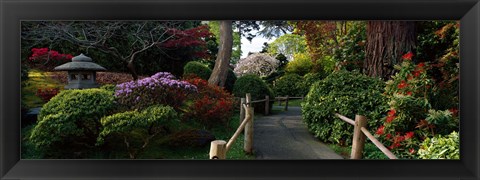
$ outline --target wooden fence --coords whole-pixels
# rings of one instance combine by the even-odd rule
[[[284,110],[287,111],[288,111],[288,103],[289,99],[304,99],[304,97],[291,97],[287,96],[283,97],[276,97],[273,99],[269,99],[271,98],[267,95],[266,94],[265,99],[261,99],[249,102],[252,104],[255,103],[260,103],[264,102],[265,104],[265,108],[264,115],[269,115],[269,107],[270,103],[272,103],[276,101],[278,101],[279,106],[281,106],[281,102],[284,101],[285,103]],[[240,104],[244,104],[246,101],[246,99],[245,98],[241,98]],[[240,119],[244,119],[242,117],[242,108],[241,110],[241,114]]]
[[[242,122],[228,142],[222,140],[218,140],[212,141],[209,154],[210,159],[226,159],[226,155],[228,151],[231,147],[242,131],[244,131],[244,152],[251,154],[253,151],[253,123],[254,111],[252,106],[251,108],[251,97],[249,92],[244,99],[240,105],[241,113],[241,117],[243,111],[243,117],[239,118]]]
[[[388,158],[393,159],[397,159],[397,157],[390,151],[380,142],[366,129],[367,124],[367,120],[365,116],[360,115],[356,115],[354,120],[348,118],[340,114],[336,113],[335,114],[336,116],[345,122],[346,122],[354,126],[354,130],[353,137],[351,155],[351,159],[362,159],[362,155],[366,138],[366,137],[372,141],[376,147],[380,149]]]

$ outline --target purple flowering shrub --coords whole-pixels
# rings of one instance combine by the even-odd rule
[[[131,109],[142,109],[157,104],[168,105],[178,110],[190,93],[197,92],[197,87],[185,81],[178,80],[171,74],[167,72],[160,72],[148,77],[135,81],[131,81],[119,84],[116,87],[115,95],[119,104],[123,105]]]

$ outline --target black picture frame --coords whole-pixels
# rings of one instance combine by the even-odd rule
[[[479,109],[479,100],[480,20],[480,5],[479,0],[300,0],[137,0],[0,0],[0,21],[1,25],[0,36],[0,88],[0,179],[443,179],[468,180],[479,179],[479,151]],[[222,161],[204,160],[191,161],[187,160],[20,160],[20,20],[159,20],[191,20],[195,19],[216,20],[234,19],[251,20],[300,20],[374,20],[461,20],[461,48],[460,52],[461,64],[460,74],[461,160],[364,160],[360,161],[348,160],[226,160]]]

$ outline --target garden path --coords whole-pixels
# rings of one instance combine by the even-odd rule
[[[254,152],[256,156],[256,159],[344,159],[339,155],[337,154],[326,145],[316,140],[312,134],[308,132],[307,126],[303,123],[301,113],[301,107],[289,107],[287,111],[276,112],[275,114],[254,119]],[[279,109],[284,107],[274,106],[273,109]]]

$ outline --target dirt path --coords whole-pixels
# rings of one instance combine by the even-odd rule
[[[289,107],[288,111],[283,111],[274,115],[266,116],[254,120],[254,151],[256,155],[256,159],[344,159],[339,155],[337,154],[327,146],[315,139],[313,135],[309,133],[306,125],[302,122],[301,111],[300,107]]]

